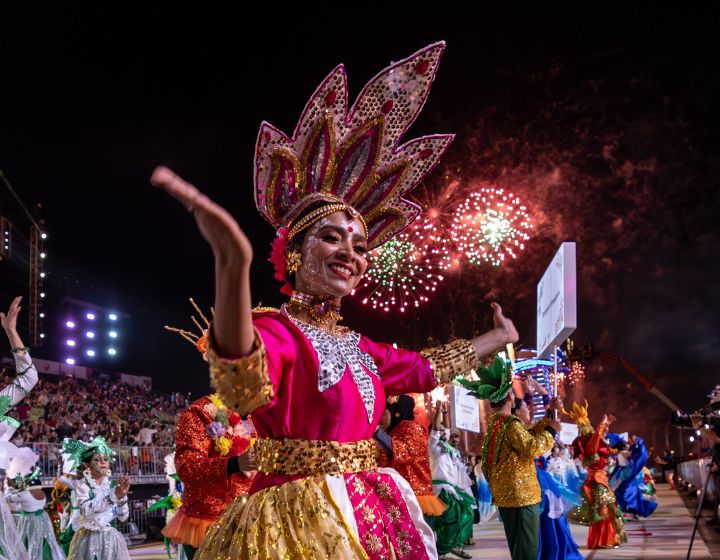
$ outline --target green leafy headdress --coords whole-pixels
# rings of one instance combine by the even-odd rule
[[[492,403],[500,401],[507,395],[511,387],[512,382],[511,373],[509,366],[500,356],[496,356],[489,368],[479,364],[475,369],[479,379],[478,381],[472,381],[459,377],[454,380],[470,391],[468,393],[479,399],[488,400]]]
[[[64,465],[68,465],[65,470],[76,470],[84,463],[88,462],[96,455],[105,455],[110,458],[115,455],[114,451],[110,448],[105,439],[101,436],[96,436],[90,443],[86,443],[80,440],[65,439],[61,451]]]

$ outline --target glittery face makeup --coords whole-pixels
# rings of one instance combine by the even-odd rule
[[[338,298],[348,295],[359,283],[367,267],[366,253],[367,243],[362,224],[358,218],[354,218],[345,212],[336,212],[319,221],[308,230],[301,249],[302,263],[296,274],[295,288],[299,291],[318,296]]]
[[[90,462],[90,469],[93,474],[106,475],[109,469],[109,458],[105,455],[94,455]]]

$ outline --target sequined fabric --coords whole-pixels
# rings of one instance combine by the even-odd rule
[[[379,375],[369,374],[376,395],[372,421],[368,423],[366,407],[355,381],[347,368],[337,383],[323,391],[318,390],[320,369],[318,353],[300,328],[283,312],[269,312],[255,315],[254,324],[267,349],[268,375],[273,386],[275,395],[270,402],[253,413],[253,422],[260,438],[332,441],[345,443],[371,439],[385,404],[385,395],[396,395],[411,392],[427,392],[436,386],[429,363],[417,353],[395,348],[391,344],[376,343],[361,335],[357,348],[371,358]],[[282,475],[259,472],[255,478],[252,491],[283,483],[298,475]]]
[[[579,451],[578,456],[588,468],[586,480],[581,490],[583,503],[568,514],[568,518],[576,522],[590,526],[587,543],[588,548],[595,548],[619,545],[627,541],[623,525],[622,517],[616,504],[616,498],[608,483],[608,476],[605,468],[610,450],[602,435],[607,431],[606,423],[600,423],[596,429],[580,436],[574,443]]]
[[[477,354],[471,341],[463,339],[458,339],[447,344],[437,347],[423,350],[421,354],[430,362],[437,385],[445,384],[457,376],[468,373],[478,362]]]
[[[272,559],[297,560],[313,559],[368,560],[367,556],[354,533],[343,516],[331,493],[325,477],[310,477],[267,489],[249,496],[247,500],[237,499],[229,506],[216,525],[211,528],[195,556],[196,560],[235,560],[239,559],[268,560]]]
[[[0,546],[6,555],[21,560],[27,560],[28,556],[17,530],[17,524],[10,510],[6,501],[6,497],[0,490]]]
[[[207,433],[206,427],[213,420],[203,407],[211,402],[206,396],[194,401],[181,415],[175,433],[176,448],[175,463],[178,474],[183,483],[183,497],[181,509],[185,515],[181,519],[189,518],[188,523],[193,519],[214,522],[235,497],[247,494],[253,480],[242,473],[233,474],[228,480],[227,472],[228,456],[220,457],[214,447],[214,442]],[[173,534],[165,534],[172,539],[187,532],[181,527],[177,527],[173,524]],[[201,538],[195,542],[182,542],[195,546],[199,545]]]
[[[375,472],[370,472],[346,476],[346,483],[361,542],[370,560],[389,560],[393,558],[420,560],[427,557],[425,546],[419,533],[413,524],[404,501],[397,486],[389,475]]]
[[[427,434],[421,425],[412,421],[401,421],[394,429],[391,434],[393,455],[391,466],[397,470],[400,475],[408,481],[416,495],[433,495],[432,479],[428,449]]]
[[[254,351],[247,357],[230,360],[219,357],[212,347],[212,337],[209,337],[206,356],[209,364],[211,386],[220,394],[223,401],[228,407],[242,415],[247,414],[268,403],[274,396],[273,387],[268,377],[267,370],[266,349],[260,336],[256,330],[255,334]]]
[[[44,549],[49,552],[49,556],[48,560],[65,560],[65,555],[56,538],[52,523],[48,515],[43,509],[33,512],[24,512],[21,516],[17,527],[21,540],[25,543],[30,559],[36,559],[46,558],[43,553]]]
[[[104,531],[94,531],[84,528],[80,528],[75,534],[70,545],[68,560],[108,559],[119,560],[130,560],[130,556],[123,537],[117,530],[110,528]]]
[[[367,220],[369,248],[377,247],[401,231],[418,216],[422,208],[402,197],[415,187],[436,164],[453,139],[452,135],[434,135],[400,143],[401,138],[423,107],[438,67],[445,43],[436,43],[383,70],[365,86],[349,111],[346,69],[341,64],[328,75],[309,100],[291,138],[268,123],[262,123],[257,139],[255,165],[255,203],[262,216],[276,228],[286,224],[315,195],[330,196],[352,206]]]
[[[288,475],[303,474],[315,475],[326,474],[356,473],[377,468],[376,445],[373,440],[364,440],[356,442],[344,443],[330,441],[285,439],[280,441],[261,437],[255,444],[255,454],[258,470],[263,472]]]
[[[551,449],[554,443],[554,437],[544,429],[549,423],[544,418],[531,428],[526,428],[518,418],[495,413],[489,419],[488,430],[483,443],[483,460],[482,469],[487,479],[495,502],[498,507],[522,507],[536,504],[541,501],[541,492],[536,473],[534,458]]]
[[[319,361],[317,352],[301,329],[282,312],[267,312],[254,315],[253,322],[267,349],[268,375],[274,389],[273,399],[253,413],[253,421],[259,438],[351,443],[368,440],[372,437],[385,404],[385,394],[396,395],[411,392],[427,392],[436,386],[429,363],[417,353],[395,348],[389,344],[377,343],[361,336],[356,346],[372,359],[379,375],[369,374],[376,396],[371,423],[367,419],[367,411],[355,381],[347,368],[337,383],[323,391],[318,390]],[[283,558],[302,558],[304,552],[308,558],[367,558],[358,536],[354,514],[343,475],[309,476],[305,474],[283,474],[258,471],[247,500],[249,514],[236,499],[208,535],[216,535],[206,558]],[[407,522],[415,525],[422,534],[426,550],[434,551],[434,541],[409,485],[398,476],[394,484],[401,490],[410,518]],[[319,491],[322,497],[327,489],[331,498],[323,498],[324,502],[333,504],[334,511],[342,515],[342,520],[331,512],[318,537],[313,527],[297,526],[296,519],[305,520],[314,515]],[[289,495],[294,496],[290,504],[282,505]],[[317,491],[322,480],[325,490]]]
[[[317,354],[319,363],[318,384],[318,391],[323,392],[337,384],[348,368],[363,401],[369,422],[372,422],[375,400],[375,393],[370,374],[379,378],[377,367],[371,357],[359,349],[360,334],[350,331],[342,335],[334,336],[321,329],[290,317],[296,325],[310,341]]]

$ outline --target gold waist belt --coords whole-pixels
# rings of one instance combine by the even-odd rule
[[[296,439],[287,439],[279,440],[260,437],[255,443],[254,450],[258,470],[265,473],[289,475],[304,474],[313,475],[352,473],[377,469],[377,447],[372,439],[346,443],[327,441]]]

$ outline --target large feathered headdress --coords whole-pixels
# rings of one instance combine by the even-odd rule
[[[254,177],[256,205],[262,216],[277,229],[283,226],[291,228],[285,234],[290,239],[325,215],[344,209],[359,213],[365,227],[370,248],[377,247],[407,227],[422,210],[419,206],[404,198],[436,164],[451,142],[453,135],[430,135],[400,144],[401,138],[420,112],[429,93],[445,44],[439,41],[384,69],[365,86],[352,107],[348,109],[347,77],[343,64],[336,67],[319,86],[309,100],[292,135],[288,136],[267,122],[262,122],[256,144]],[[292,220],[317,200],[322,203],[303,224],[292,224]]]

